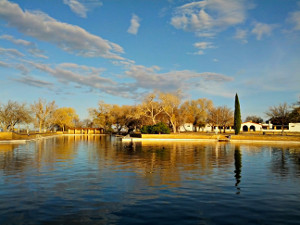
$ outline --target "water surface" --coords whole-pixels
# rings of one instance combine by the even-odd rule
[[[82,136],[78,135],[52,138],[28,143],[24,145],[0,145],[0,225],[13,224],[299,224],[300,218],[300,144],[244,144],[205,142],[150,142],[136,143],[132,148],[110,136]]]

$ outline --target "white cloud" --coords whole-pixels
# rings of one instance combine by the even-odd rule
[[[21,39],[17,39],[10,35],[1,35],[0,38],[11,42],[17,45],[19,45],[23,46],[28,49],[28,52],[33,55],[37,57],[42,58],[48,59],[48,57],[42,54],[43,52],[39,49],[37,47],[35,43],[31,42]]]
[[[87,13],[90,9],[95,7],[102,6],[102,3],[97,0],[84,0],[86,1],[78,0],[63,0],[63,3],[69,6],[71,10],[72,11],[79,16],[83,18],[85,18],[87,17]]]
[[[7,40],[12,42],[13,43],[17,45],[22,45],[28,47],[28,46],[32,46],[35,45],[31,42],[25,40],[19,39],[17,39],[10,35],[1,35],[0,38],[1,39]]]
[[[293,29],[299,31],[300,29],[300,11],[297,11],[290,13],[287,19],[288,22],[292,24],[293,24]],[[299,4],[300,6],[300,3]]]
[[[212,42],[196,42],[195,44],[194,42],[194,47],[195,47],[200,50],[198,50],[198,51],[193,54],[197,55],[203,55],[204,53],[204,51],[202,50],[206,49],[215,48],[215,46],[213,46]]]
[[[127,31],[128,33],[136,35],[138,32],[138,30],[140,26],[140,19],[137,15],[133,14],[130,22],[131,22],[130,26]]]
[[[244,44],[248,43],[247,38],[248,31],[246,30],[241,29],[237,29],[234,38],[238,40],[242,40],[240,41]]]
[[[264,37],[262,36],[270,36],[272,33],[274,29],[278,27],[276,24],[267,24],[256,22],[254,25],[254,27],[251,32],[252,33],[256,35],[256,39],[259,40],[260,40]]]
[[[24,54],[15,49],[11,49],[1,48],[0,46],[0,55],[2,55],[12,57],[23,57],[24,55]]]
[[[213,46],[211,42],[196,42],[195,44],[194,42],[194,47],[201,49],[215,48],[215,46]]]
[[[209,72],[198,73],[193,71],[188,70],[176,71],[172,71],[164,73],[159,73],[159,68],[155,66],[151,67],[147,67],[139,65],[133,65],[129,70],[125,72],[125,75],[134,79],[134,82],[125,84],[123,85],[132,91],[136,91],[140,89],[153,90],[158,90],[166,92],[171,91],[175,91],[179,89],[187,91],[186,87],[190,89],[196,86],[209,86],[221,85],[224,83],[233,81],[232,77],[220,74]]]
[[[9,67],[9,64],[5,62],[1,61],[0,62],[0,67]]]
[[[82,4],[78,1],[76,0],[63,0],[63,3],[69,6],[71,10],[79,16],[85,18],[87,17],[87,8]]]
[[[198,33],[199,36],[212,36],[216,33],[226,29],[231,26],[234,26],[244,22],[246,15],[246,5],[244,0],[237,1],[235,0],[205,0],[201,1],[189,3],[177,8],[175,13],[171,20],[171,23],[175,28]]]
[[[71,84],[77,87],[86,87],[92,90],[102,91],[102,92],[115,95],[122,95],[118,91],[120,87],[118,83],[108,78],[102,76],[101,73],[105,70],[102,68],[89,67],[84,65],[79,65],[72,63],[64,63],[57,65],[49,65],[41,63],[30,61],[24,61],[27,65],[35,70],[45,73],[55,78],[58,82],[63,84],[65,86]],[[28,80],[26,84],[31,84]],[[56,86],[59,84],[55,84]]]
[[[53,83],[46,81],[41,80],[37,78],[30,76],[21,76],[23,77],[12,79],[12,80],[31,86],[42,88],[51,88],[53,87]]]
[[[8,25],[15,28],[20,32],[35,38],[39,40],[48,42],[53,44],[70,53],[86,57],[99,57],[122,60],[123,58],[118,54],[123,53],[122,47],[107,40],[105,40],[98,36],[91,34],[82,28],[77,26],[64,23],[58,21],[41,12],[36,12],[23,11],[17,4],[4,0],[0,0],[0,19],[7,21]]]

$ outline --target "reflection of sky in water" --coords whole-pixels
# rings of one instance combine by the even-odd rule
[[[183,224],[189,222],[193,224],[205,222],[209,224],[241,223],[245,224],[262,222],[276,224],[299,221],[300,209],[300,162],[300,145],[254,144],[175,142],[151,142],[135,143],[132,150],[117,140],[102,136],[69,136],[28,143],[24,145],[0,145],[0,215],[0,224],[20,224],[28,222],[41,225],[41,221],[47,221],[51,223],[78,224],[82,221],[92,224],[170,223]]]

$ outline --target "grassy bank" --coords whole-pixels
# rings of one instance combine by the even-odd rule
[[[244,133],[238,135],[234,135],[233,133],[218,134],[210,133],[200,133],[193,132],[189,133],[167,134],[142,134],[142,138],[145,139],[209,139],[213,140],[220,139],[225,139],[227,135],[231,135],[231,140],[246,140],[255,141],[253,140],[262,141],[299,141],[300,143],[300,133],[284,133],[282,136],[281,133],[266,133],[264,134],[260,132]]]

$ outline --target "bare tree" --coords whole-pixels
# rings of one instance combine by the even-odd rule
[[[289,109],[289,105],[288,107],[287,103],[282,103],[284,104],[280,104],[277,106],[273,106],[269,107],[269,111],[266,112],[266,115],[269,116],[271,121],[272,121],[276,120],[280,122],[282,130],[282,132],[283,134],[284,126],[288,121],[290,112]]]
[[[212,130],[212,132],[215,126],[219,126],[220,125],[219,110],[218,108],[213,107],[209,109],[207,119],[207,123],[211,126]]]
[[[0,104],[0,125],[4,131],[13,131],[15,125],[25,123],[30,123],[32,118],[31,118],[29,109],[27,107],[25,103],[21,103],[21,104],[14,101],[9,100],[6,104]]]
[[[262,123],[263,121],[263,119],[262,118],[258,116],[253,115],[251,116],[247,116],[245,120],[245,122],[251,121],[255,123]]]
[[[151,93],[145,97],[142,103],[139,107],[139,109],[143,115],[144,116],[150,119],[151,119],[153,125],[157,124],[156,123],[156,117],[163,112],[163,109],[161,105],[158,101],[155,101],[157,97],[158,96],[154,93]]]
[[[177,126],[179,118],[178,115],[179,111],[179,107],[181,100],[179,96],[179,94],[165,93],[160,93],[159,98],[161,102],[161,106],[162,108],[164,113],[166,114],[173,129],[173,133],[176,133],[177,129]]]
[[[222,107],[218,107],[217,110],[219,119],[219,123],[222,127],[223,125],[223,132],[225,133],[226,126],[231,125],[233,124],[234,114],[233,116],[233,111],[226,106],[220,106]]]
[[[218,107],[214,107],[209,110],[207,122],[212,126],[212,130],[215,126],[222,126],[223,128],[223,132],[225,133],[226,126],[233,124],[233,118],[234,118],[232,110],[230,109],[226,106],[222,106]]]
[[[293,104],[292,109],[289,116],[289,122],[296,123],[300,122],[300,96],[299,99],[297,103]]]
[[[208,115],[208,111],[213,107],[213,105],[212,101],[205,98],[201,98],[196,100],[186,101],[181,105],[180,110],[185,119],[186,122],[193,123],[193,125],[200,128],[201,127],[205,126],[207,119]]]
[[[44,130],[47,125],[49,128],[53,121],[53,114],[56,108],[55,101],[54,101],[47,103],[46,100],[40,99],[39,98],[38,102],[33,102],[35,103],[31,105],[31,109],[35,117],[35,121],[36,125],[39,127],[39,132],[42,132],[43,128]]]

